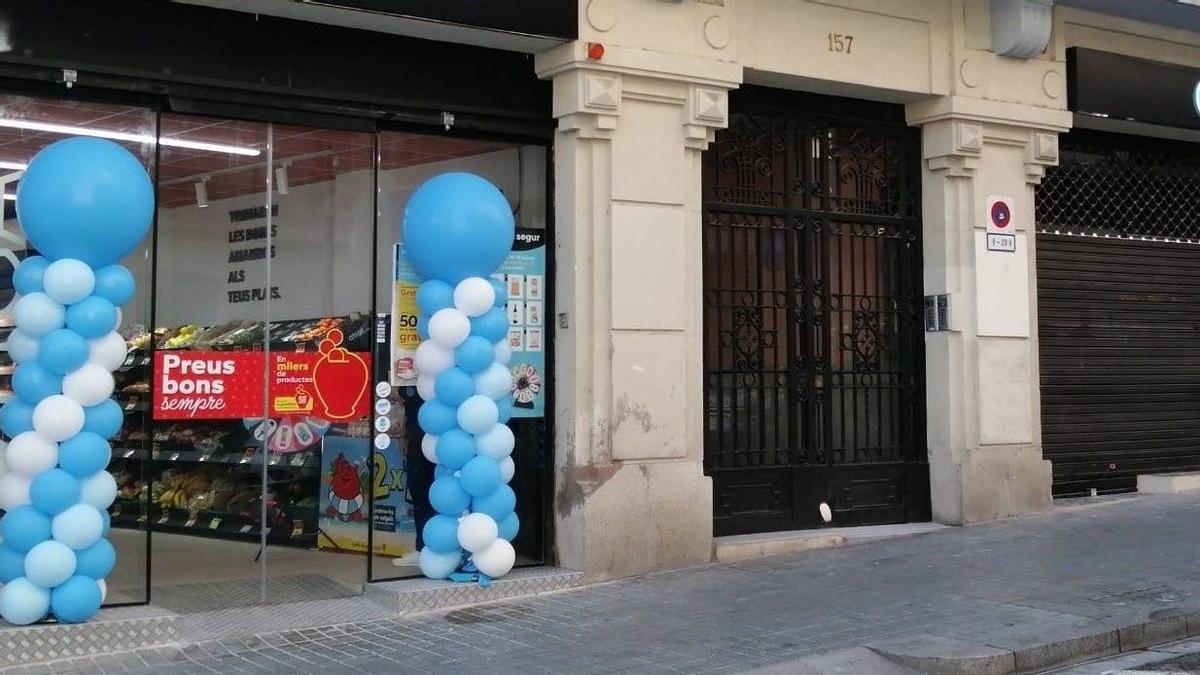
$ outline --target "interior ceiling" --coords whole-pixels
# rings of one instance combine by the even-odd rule
[[[264,123],[170,114],[161,115],[161,137],[231,146],[260,151],[257,157],[210,150],[161,146],[158,171],[158,204],[164,209],[196,204],[195,182],[205,180],[209,202],[260,192],[265,190],[268,126]],[[118,141],[141,158],[148,168],[154,161],[154,113],[143,109],[94,104],[27,99],[0,99],[0,162],[27,162],[43,147],[66,134],[1,126],[4,120],[18,120],[127,133],[146,137],[146,142]],[[374,134],[274,124],[271,131],[274,141],[274,167],[287,166],[288,188],[331,180],[338,174],[372,168]],[[386,170],[497,151],[515,145],[399,132],[386,132],[380,135],[380,166]]]

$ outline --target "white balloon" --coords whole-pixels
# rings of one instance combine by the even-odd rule
[[[65,258],[53,262],[48,265],[43,274],[43,284],[46,294],[61,304],[68,305],[76,303],[90,295],[94,291],[95,281],[95,275],[90,266],[80,260]]]
[[[495,342],[495,361],[499,364],[507,366],[510,362],[512,357],[512,350],[507,338]]]
[[[435,388],[436,376],[430,375],[419,375],[416,382],[417,391],[422,400],[427,401],[436,399],[436,390]]]
[[[510,571],[515,563],[515,550],[507,540],[497,538],[489,547],[473,554],[471,558],[478,570],[490,577],[495,578],[502,577]]]
[[[414,355],[414,365],[418,374],[433,377],[454,365],[454,351],[443,347],[431,340],[426,340],[419,345]]]
[[[31,502],[30,496],[31,480],[17,473],[8,473],[0,478],[0,508],[10,511]]]
[[[20,434],[10,441],[6,450],[7,463],[10,471],[30,479],[34,476],[55,466],[58,460],[58,445],[34,431],[28,431]]]
[[[108,590],[106,582],[104,579],[97,579],[96,582],[100,589],[102,596],[102,604],[106,599]]]
[[[112,396],[114,388],[114,379],[112,373],[102,365],[98,363],[90,362],[65,376],[63,383],[63,393],[83,406],[94,406],[103,402]]]
[[[458,347],[469,337],[471,329],[470,321],[466,314],[454,308],[445,308],[434,313],[430,318],[428,329],[430,340],[447,349],[451,350]]]
[[[436,444],[438,439],[438,435],[426,434],[422,437],[421,448],[423,456],[430,462],[434,464],[438,463],[436,451]]]
[[[476,317],[487,313],[493,306],[495,302],[495,290],[488,280],[478,277],[470,277],[460,282],[455,288],[453,297],[456,308],[469,317]]]
[[[9,472],[7,462],[7,443],[0,441],[0,477],[1,477]]]
[[[9,335],[7,342],[7,350],[11,359],[18,364],[35,359],[39,352],[40,340],[28,335],[22,331],[18,330],[14,330]]]
[[[459,521],[457,533],[459,544],[467,551],[476,552],[485,550],[495,542],[498,536],[498,525],[492,517],[483,513],[470,513]]]
[[[511,454],[515,446],[515,437],[511,429],[503,423],[498,423],[485,433],[476,437],[476,450],[479,455],[490,457],[498,461],[502,460]]]
[[[456,418],[459,426],[465,431],[472,434],[478,434],[488,431],[498,423],[499,411],[496,402],[491,398],[477,394],[470,397],[457,407]]]
[[[123,313],[121,307],[116,307],[116,320],[112,330],[117,331],[123,323]]]
[[[32,420],[34,429],[39,435],[48,440],[58,442],[64,441],[76,435],[82,430],[84,423],[84,411],[82,406],[74,400],[58,393],[48,397],[39,402],[34,409]]]
[[[502,479],[505,484],[510,483],[515,474],[515,463],[510,455],[500,462],[500,467],[502,475]]]
[[[512,377],[510,371],[505,366],[498,363],[494,363],[475,378],[475,392],[494,400],[498,400],[511,394],[512,388]]]
[[[80,501],[102,511],[107,509],[115,500],[118,488],[114,477],[107,470],[102,470],[80,481],[81,494]]]
[[[74,550],[79,551],[89,547],[97,542],[103,535],[104,521],[99,511],[93,507],[82,503],[78,503],[53,517],[51,527],[53,539],[65,544]]]
[[[89,361],[99,364],[112,372],[123,366],[127,355],[127,343],[118,332],[113,331],[101,337],[89,341]]]

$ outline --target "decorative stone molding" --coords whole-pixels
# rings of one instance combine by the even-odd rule
[[[610,30],[615,26],[616,20],[616,13],[611,0],[589,0],[585,10],[585,15],[589,25],[594,29],[600,32],[605,32]]]
[[[684,126],[685,143],[690,148],[704,150],[713,139],[717,129],[725,128],[728,124],[728,94],[726,90],[692,85],[689,89],[688,114]]]
[[[1027,180],[1032,183],[1038,183],[1044,175],[1046,167],[1057,165],[1059,160],[1059,141],[1058,134],[1035,131],[1030,134],[1030,138],[1027,147],[1028,158],[1026,162],[1026,170]]]

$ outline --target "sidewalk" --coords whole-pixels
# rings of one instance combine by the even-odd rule
[[[1066,649],[1092,650],[1091,656],[1177,639],[1188,623],[1179,613],[1200,607],[1200,493],[1139,498],[996,523],[943,530],[924,535],[725,565],[711,565],[587,587],[583,589],[403,618],[385,618],[321,629],[286,632],[54,663],[28,672],[374,672],[378,673],[471,672],[503,673],[740,672],[774,664],[773,672],[808,672],[813,655],[874,644],[901,653],[943,648],[950,655],[976,651],[1007,653],[1057,642]],[[974,666],[995,673],[994,660]]]

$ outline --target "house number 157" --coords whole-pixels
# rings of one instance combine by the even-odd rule
[[[831,33],[827,34],[828,42],[828,51],[842,53],[850,54],[852,49],[853,36],[848,34]]]

